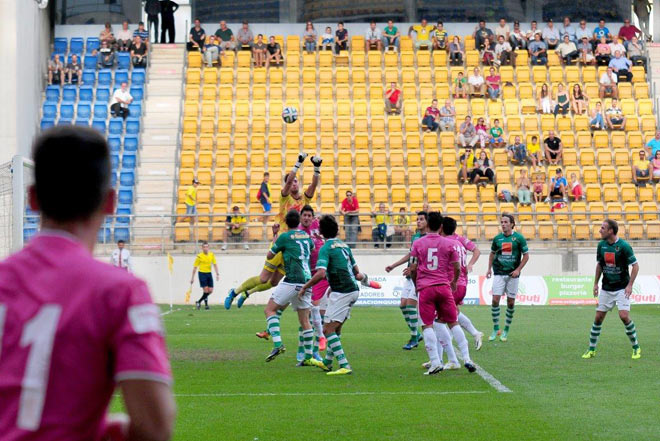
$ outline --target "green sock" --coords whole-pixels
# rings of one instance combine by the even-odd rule
[[[340,340],[339,336],[334,333],[327,337],[328,339],[328,346],[339,363],[340,367],[350,369],[350,366],[343,351]]]
[[[313,329],[309,328],[311,329],[303,330],[302,332],[303,344],[305,356],[305,359],[312,359],[312,352],[314,333]]]
[[[330,346],[328,345],[326,349],[326,353],[323,362],[326,366],[331,366],[334,358],[334,354]]]
[[[278,309],[277,311],[276,309],[276,314],[278,318],[281,317],[284,311],[280,309]]]
[[[273,287],[269,280],[265,283],[261,283],[250,289],[246,292],[247,296],[251,295],[256,292],[266,291],[267,290]]]
[[[245,292],[255,287],[261,283],[260,276],[255,276],[250,278],[249,278],[243,282],[240,286],[235,289],[235,293],[238,294]]]
[[[267,329],[269,333],[273,339],[275,349],[282,346],[282,342],[280,332],[280,319],[279,315],[274,315],[276,316],[271,316],[267,318]]]
[[[491,306],[491,311],[494,331],[498,331],[499,329],[500,306]]]
[[[402,313],[407,326],[410,328],[410,322],[408,312],[407,305],[405,306],[400,306],[400,309]]]
[[[594,323],[592,325],[590,336],[589,350],[591,351],[595,351],[601,331],[602,327],[602,323],[601,325],[596,325],[598,324]]]
[[[418,318],[418,314],[417,307],[409,304],[408,309],[409,324],[411,332],[411,337],[417,340],[419,339]]]
[[[634,322],[631,320],[626,326],[625,324],[626,333],[631,342],[633,349],[639,349],[639,345],[637,339],[636,328]]]
[[[313,353],[316,354],[319,352],[319,337],[315,335],[314,337],[313,346]]]
[[[303,333],[302,327],[299,327],[298,332],[298,348],[297,352],[298,354],[302,354],[304,353],[303,338],[302,331]]]
[[[515,308],[509,308],[507,307],[505,315],[505,326],[504,328],[505,332],[508,332],[510,328],[515,310]]]

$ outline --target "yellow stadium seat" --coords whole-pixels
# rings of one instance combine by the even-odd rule
[[[461,194],[459,186],[454,184],[445,185],[445,194],[444,194],[446,202],[460,202]],[[474,194],[476,201],[476,188]]]
[[[602,194],[601,190],[600,185],[595,184],[591,184],[586,186],[585,194],[588,202],[600,202],[602,198]],[[586,178],[585,181],[586,183]]]
[[[630,152],[628,149],[622,148],[618,148],[614,150],[614,159],[615,165],[619,167],[622,166],[626,166],[630,164]]]
[[[646,223],[646,235],[648,240],[655,240],[660,239],[660,222],[656,221]]]
[[[633,86],[634,94],[636,99],[641,99],[648,98],[649,96],[649,90],[648,83],[644,82],[642,83],[634,83]]]
[[[464,202],[477,202],[477,187],[473,185],[464,185],[462,188],[462,198]]]
[[[515,51],[516,55],[516,68],[519,69],[522,67],[526,67],[528,69],[528,65],[529,61],[528,52],[525,50],[517,50]],[[527,75],[527,77],[525,81],[529,81],[529,75]],[[521,81],[520,76],[518,76],[518,81]],[[526,71],[529,73],[529,70]]]
[[[601,166],[600,171],[600,182],[604,184],[611,184],[615,182],[616,180],[616,172],[614,167],[610,166]]]
[[[553,240],[554,238],[554,227],[552,223],[548,222],[540,222],[538,226],[538,235],[539,239],[544,240]]]
[[[637,202],[637,194],[635,186],[632,184],[622,184],[620,192],[621,200],[624,202]]]
[[[650,202],[654,200],[653,192],[653,188],[647,186],[645,187],[639,187],[638,190],[638,200],[643,203],[646,202]],[[627,184],[621,184],[623,185],[621,186],[625,185]]]

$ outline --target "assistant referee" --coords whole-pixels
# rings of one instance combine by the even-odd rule
[[[214,253],[209,251],[209,246],[208,242],[203,242],[202,247],[202,252],[197,255],[194,262],[191,280],[191,286],[194,282],[195,272],[199,269],[199,282],[203,292],[202,296],[196,303],[196,308],[199,310],[203,301],[205,305],[205,309],[209,310],[208,299],[209,295],[213,292],[214,285],[211,270],[211,266],[213,266],[216,275],[216,279],[219,279],[219,274],[216,259]]]

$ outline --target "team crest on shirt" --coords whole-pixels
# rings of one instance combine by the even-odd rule
[[[613,252],[605,252],[604,258],[606,266],[611,267],[612,267],[616,266],[615,261],[615,253]]]
[[[510,242],[505,242],[503,243],[502,244],[502,255],[512,255],[512,245],[514,245]]]

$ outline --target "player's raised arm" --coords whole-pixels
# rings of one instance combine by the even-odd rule
[[[309,198],[313,198],[315,192],[318,185],[320,181],[320,167],[323,161],[321,157],[317,156],[312,156],[310,160],[314,166],[314,172],[313,176],[312,181],[308,188],[305,192],[305,196]]]
[[[307,156],[307,154],[302,151],[299,155],[296,163],[291,171],[286,178],[285,184],[281,191],[281,195],[284,197],[289,196],[293,182],[296,177],[298,171],[302,165]]]
[[[301,298],[304,296],[308,289],[309,289],[318,283],[325,278],[326,274],[326,270],[323,268],[319,268],[317,267],[316,271],[310,280],[299,290],[298,297]]]
[[[410,261],[410,253],[408,253],[400,259],[398,260],[394,263],[390,265],[389,265],[385,268],[386,272],[390,272],[399,266],[400,266]]]
[[[171,439],[174,425],[176,411],[170,385],[162,382],[143,380],[127,380],[119,383],[126,409],[130,418],[127,441],[166,441]]]
[[[472,256],[467,266],[467,272],[470,273],[472,272],[474,266],[478,260],[481,254],[479,248],[475,246],[475,247],[472,251]]]

